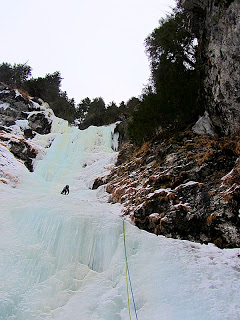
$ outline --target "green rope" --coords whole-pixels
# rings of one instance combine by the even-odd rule
[[[133,291],[133,289],[132,287],[130,273],[127,260],[126,242],[125,231],[125,223],[123,219],[123,226],[124,240],[125,258],[126,274],[127,288],[128,302],[129,314],[130,320],[131,320],[130,307],[129,299],[128,284],[128,280],[129,278],[129,283],[131,291],[132,298],[134,310],[135,312],[136,320],[138,320],[137,312],[136,307]],[[128,274],[128,278],[127,276]]]
[[[126,279],[127,295],[128,303],[129,319],[131,320],[131,316],[130,303],[129,295],[128,280],[128,269],[127,262],[126,247],[125,229],[124,219],[123,221],[123,229],[124,241],[125,257],[125,263]]]

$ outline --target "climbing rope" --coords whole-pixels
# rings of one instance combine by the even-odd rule
[[[127,257],[126,244],[125,227],[125,222],[123,218],[123,227],[124,243],[125,261],[126,277],[126,281],[127,293],[128,303],[129,319],[131,320],[130,300],[129,297],[128,281],[129,279],[129,283],[131,291],[131,292],[133,303],[136,319],[138,320],[136,308],[134,296],[132,287],[130,274],[128,264]]]

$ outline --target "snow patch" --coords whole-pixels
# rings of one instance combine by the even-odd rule
[[[182,184],[176,187],[173,191],[176,191],[182,188],[189,187],[187,186],[201,185],[199,182],[194,181],[190,181],[184,184]]]
[[[205,111],[204,116],[200,117],[196,123],[192,128],[193,132],[197,134],[202,135],[207,134],[205,135],[215,136],[216,134],[214,128],[214,127],[210,118],[208,112]]]
[[[20,161],[16,159],[13,155],[8,149],[7,147],[0,144],[0,184],[1,182],[7,184],[8,184],[14,187],[19,183],[28,172],[28,171],[24,164]]]
[[[7,110],[10,106],[10,104],[8,103],[2,103],[0,104],[0,108],[1,108],[5,110]]]
[[[153,214],[149,215],[149,217],[154,218],[158,218],[160,216],[159,213],[151,213]]]
[[[152,193],[149,193],[147,197],[147,198],[151,198],[156,195],[160,194],[164,194],[168,195],[171,191],[171,190],[170,188],[164,189],[165,188],[161,188],[156,190]]]
[[[15,121],[16,125],[17,126],[22,130],[28,129],[29,127],[29,125],[28,120],[17,120]]]

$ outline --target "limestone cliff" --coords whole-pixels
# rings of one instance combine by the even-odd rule
[[[199,44],[199,63],[202,69],[203,79],[203,98],[205,102],[205,106],[216,128],[218,133],[226,135],[236,132],[240,129],[240,92],[239,88],[240,70],[240,54],[239,50],[240,46],[240,0],[182,0],[181,4],[190,15],[191,19],[191,27],[198,38]]]

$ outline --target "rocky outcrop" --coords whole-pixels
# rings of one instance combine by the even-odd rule
[[[236,132],[240,129],[240,92],[239,88],[240,62],[240,4],[239,0],[211,0],[207,1],[199,0],[181,0],[182,6],[191,14],[191,26],[198,38],[199,42],[199,62],[202,68],[203,76],[203,96],[206,108],[215,127],[219,133],[227,135]]]
[[[119,146],[120,146],[127,142],[128,141],[127,130],[127,126],[128,122],[126,120],[126,118],[124,119],[118,123],[117,124],[114,132],[119,134],[118,142]]]
[[[17,120],[26,120],[25,123],[26,129],[31,129],[32,132],[26,130],[26,135],[32,136],[34,131],[41,134],[48,134],[51,130],[51,122],[46,118],[44,113],[39,108],[39,104],[30,99],[30,97],[25,93],[20,90],[8,88],[6,85],[0,83],[0,114],[1,116],[0,125],[8,127],[13,126]]]
[[[46,134],[50,133],[51,129],[51,124],[47,118],[45,117],[45,113],[38,112],[31,115],[29,115],[28,119],[29,127],[34,131],[40,134]]]
[[[0,82],[0,143],[4,146],[8,148],[17,159],[21,160],[30,171],[33,171],[32,161],[37,155],[37,151],[28,140],[31,139],[37,134],[48,134],[51,130],[51,120],[46,115],[46,113],[41,108],[42,101],[38,99],[37,101],[32,99],[24,92],[20,90],[10,88],[4,84]]]
[[[10,146],[10,148],[9,148],[13,155],[17,158],[23,160],[23,161],[25,165],[29,170],[31,173],[33,170],[32,159],[36,158],[37,154],[37,151],[23,139],[20,139],[16,141],[11,141],[9,142]]]
[[[110,195],[109,201],[122,203],[124,207],[123,215],[128,215],[135,224],[140,228],[159,235],[205,243],[212,242],[221,247],[240,247],[240,219],[239,215],[240,195],[240,163],[238,159],[240,152],[239,137],[233,136],[222,138],[214,136],[198,136],[192,132],[188,131],[180,134],[172,134],[172,137],[163,137],[144,144],[138,151],[128,144],[124,145],[119,154],[117,165],[108,177],[103,177],[101,184],[98,177],[97,185],[107,183],[106,188]]]
[[[92,187],[92,190],[94,190],[98,188],[102,185],[106,184],[106,182],[104,178],[99,177],[95,179]]]

